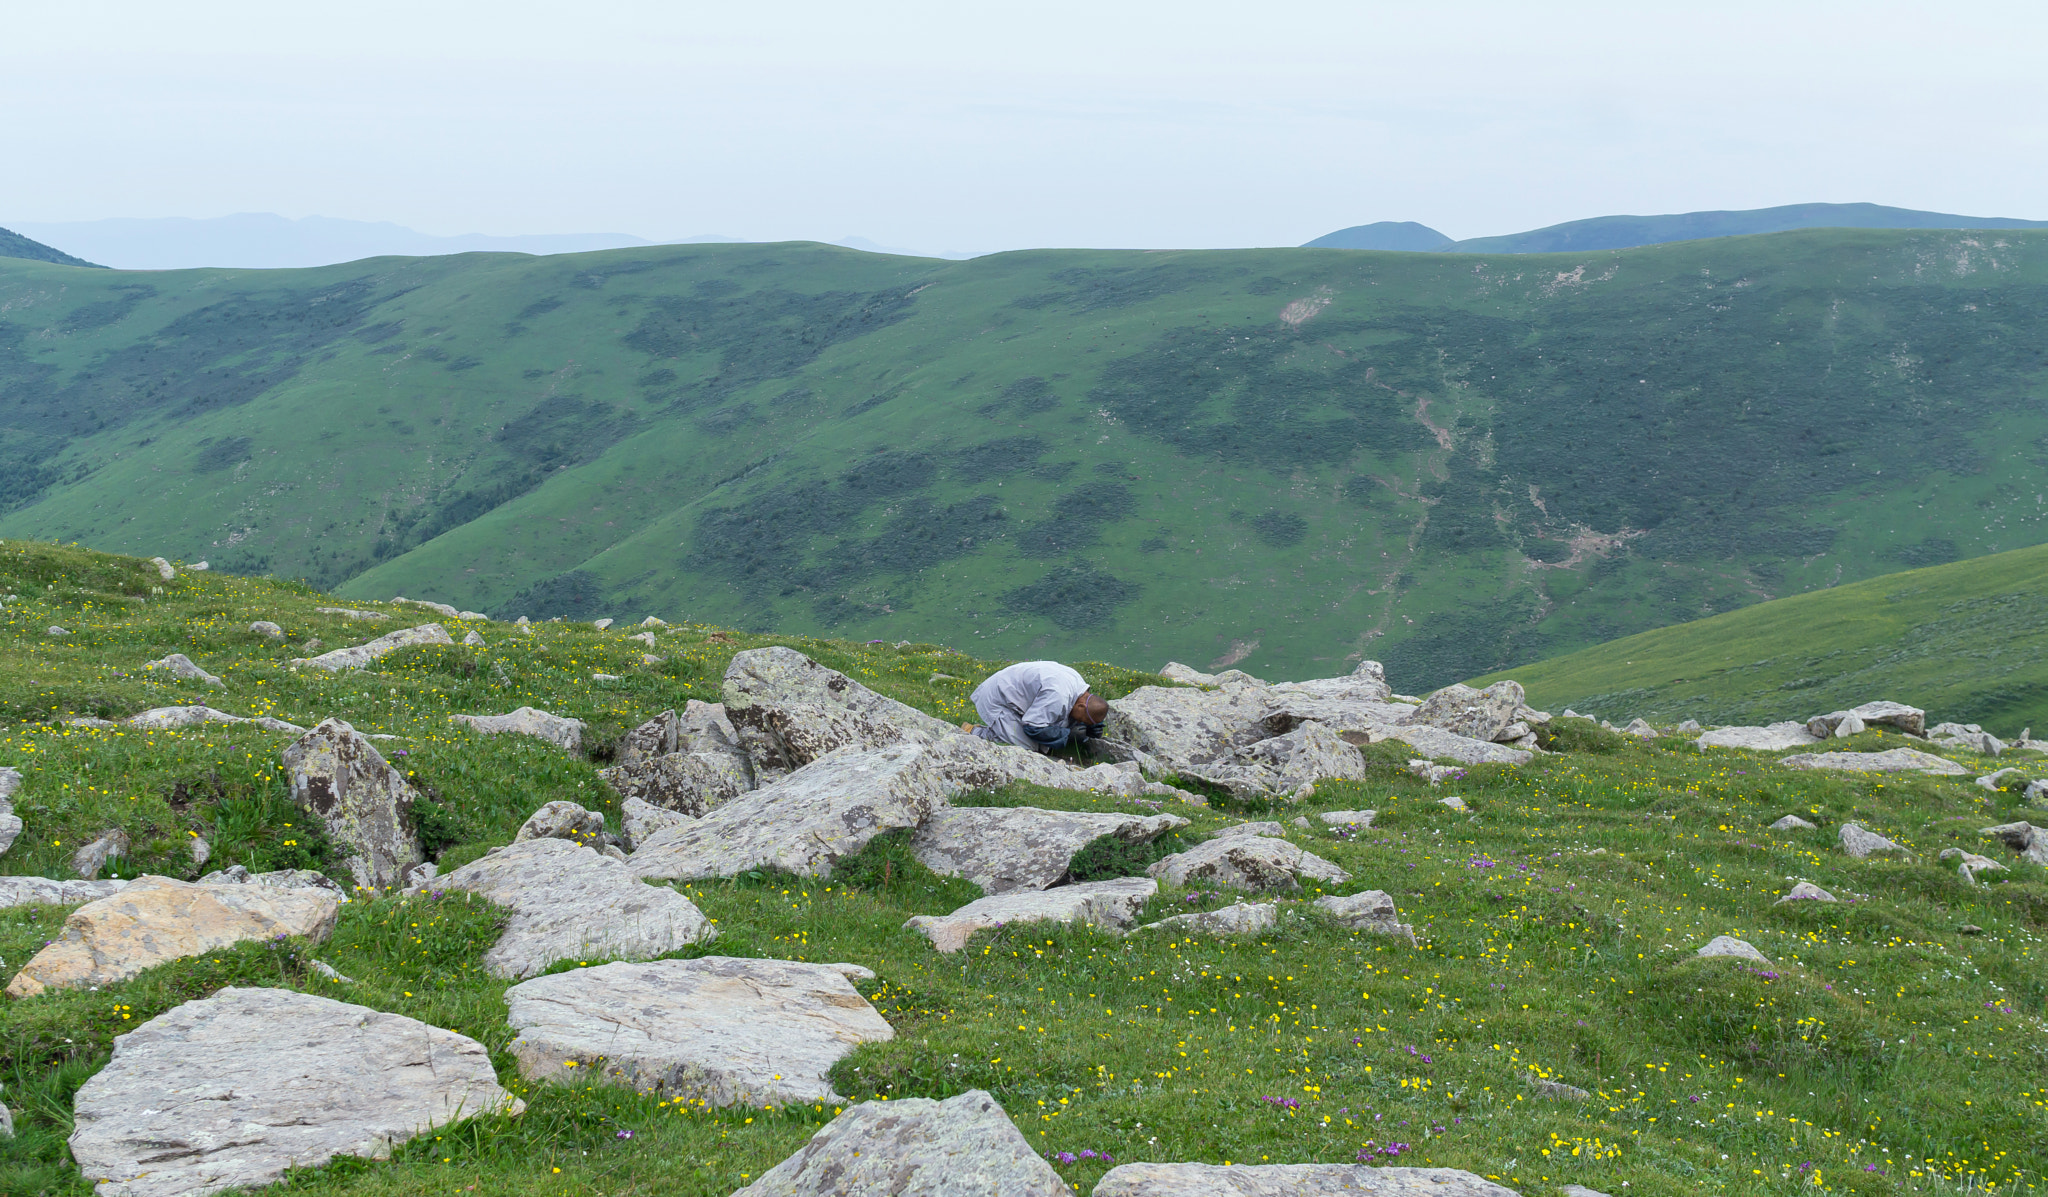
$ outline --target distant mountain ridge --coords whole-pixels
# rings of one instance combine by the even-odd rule
[[[65,265],[99,268],[97,264],[73,256],[5,228],[0,228],[0,257],[5,257],[48,262]]]
[[[2048,229],[2048,221],[1963,216],[1860,203],[1840,204],[1812,203],[1751,210],[1707,211],[1648,216],[1620,215],[1584,219],[1518,233],[1458,241],[1416,222],[1379,222],[1339,230],[1305,243],[1303,248],[1337,248],[1455,253],[1538,253],[1617,249],[1675,242],[1818,228],[1908,229]]]

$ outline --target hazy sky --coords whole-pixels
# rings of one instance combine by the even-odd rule
[[[1142,3],[675,2],[292,1],[19,0],[0,9],[0,223],[265,212],[394,221],[433,233],[627,232],[658,238],[717,232],[754,240],[849,236],[936,251],[1048,246],[1197,247],[1294,244],[1344,225],[1411,218],[1464,238],[1602,214],[1857,200],[1986,216],[2048,218],[2048,7],[2037,3],[1547,3]]]

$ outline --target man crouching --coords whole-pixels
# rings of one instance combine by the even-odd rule
[[[1024,747],[1044,754],[1069,745],[1077,747],[1086,739],[1100,737],[1109,708],[1106,701],[1089,691],[1088,684],[1076,670],[1051,660],[1016,663],[993,674],[974,691],[971,697],[983,725],[964,724],[962,728],[985,740]]]

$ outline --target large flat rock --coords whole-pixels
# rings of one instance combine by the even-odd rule
[[[423,854],[411,826],[411,811],[416,794],[403,775],[387,762],[368,739],[343,720],[328,718],[285,748],[282,757],[296,804],[323,819],[329,839],[340,848],[359,886],[376,889],[401,888],[410,883],[423,863]]]
[[[1054,1169],[1031,1146],[988,1092],[972,1090],[943,1101],[919,1098],[862,1103],[839,1115],[797,1152],[768,1171],[733,1197],[1070,1197],[1070,1191]]]
[[[1254,891],[1297,890],[1303,878],[1330,883],[1344,883],[1351,875],[1334,864],[1282,839],[1253,835],[1237,835],[1209,840],[1184,852],[1165,857],[1148,868],[1148,875],[1170,884],[1226,886]]]
[[[433,880],[436,888],[473,891],[511,909],[513,914],[499,940],[483,959],[493,974],[511,979],[530,976],[561,960],[643,959],[679,950],[714,937],[716,928],[689,899],[673,890],[643,882],[627,865],[584,845],[560,838],[534,838],[513,843]]]
[[[131,882],[124,880],[55,880],[41,877],[9,876],[0,878],[0,908],[30,904],[69,905],[86,903],[117,894]]]
[[[321,941],[334,929],[341,897],[326,889],[285,889],[262,885],[199,885],[147,874],[128,883],[116,894],[87,903],[68,916],[62,936],[40,950],[17,974],[5,990],[13,998],[29,997],[49,989],[104,985],[125,980],[154,965],[232,946],[243,941],[285,935]]]
[[[746,793],[691,822],[658,830],[636,849],[629,863],[636,874],[649,879],[693,879],[734,875],[755,868],[776,868],[806,876],[826,876],[837,859],[857,852],[875,836],[889,830],[918,826],[944,803],[945,784],[919,744],[898,744],[871,751],[841,751],[816,761],[770,785]]]
[[[1781,758],[1780,764],[1789,768],[1812,770],[1816,769],[1878,773],[1917,772],[1940,776],[1963,776],[1973,772],[1968,767],[1952,760],[1914,749],[1901,747],[1878,752],[1844,752],[1799,754]]]
[[[1230,1166],[1184,1163],[1133,1163],[1115,1166],[1093,1188],[1093,1197],[1518,1197],[1515,1191],[1463,1170],[1443,1168],[1382,1167],[1360,1164],[1236,1165]]]
[[[735,653],[721,686],[725,714],[757,776],[763,781],[804,766],[829,753],[846,748],[871,749],[898,743],[924,743],[961,733],[957,727],[880,694],[788,647],[774,646]]]
[[[1018,923],[1044,922],[1085,923],[1117,930],[1128,928],[1147,899],[1158,891],[1157,881],[1147,878],[1127,878],[1068,885],[1046,890],[1022,890],[982,898],[942,916],[914,916],[903,925],[924,934],[938,952],[958,952],[977,931]]]
[[[111,1061],[76,1092],[70,1150],[96,1194],[108,1197],[198,1197],[231,1188],[265,1186],[294,1166],[318,1166],[338,1155],[386,1158],[393,1146],[443,1123],[499,1109],[525,1108],[498,1085],[484,1046],[464,1036],[397,1015],[285,990],[229,987],[208,998],[182,1004],[116,1039]]]
[[[1453,759],[1468,765],[1495,763],[1515,765],[1524,764],[1534,758],[1531,752],[1463,735],[1427,724],[1416,724],[1390,728],[1385,738],[1400,740],[1427,757]]]
[[[509,1024],[520,1033],[511,1049],[528,1079],[579,1081],[592,1074],[645,1091],[723,1105],[846,1100],[835,1094],[826,1075],[834,1063],[863,1043],[890,1040],[895,1032],[851,984],[848,974],[873,976],[857,966],[811,964],[780,960],[708,956],[695,959],[611,964],[527,980],[506,991]]]
[[[1744,749],[1755,751],[1776,751],[1809,746],[1822,742],[1820,738],[1810,734],[1804,724],[1794,721],[1783,721],[1765,726],[1737,726],[1716,728],[1700,735],[1695,741],[1698,746]]]
[[[1847,710],[1840,710],[1808,719],[1806,726],[1809,732],[1817,738],[1829,737],[1843,721],[1853,717],[1864,726],[1888,726],[1907,734],[1918,736],[1925,733],[1925,710],[1896,702],[1879,700],[1865,703]]]
[[[430,623],[416,627],[397,630],[360,645],[331,651],[309,659],[296,659],[290,664],[308,666],[334,672],[344,669],[360,668],[400,648],[421,644],[451,645],[453,640],[440,623]]]
[[[1189,821],[1174,815],[1146,816],[1057,811],[1028,807],[992,808],[946,807],[935,812],[921,825],[911,844],[917,859],[935,872],[974,880],[988,894],[1044,889],[1064,879],[1073,856],[1092,841],[1108,835],[1133,844],[1149,842]]]

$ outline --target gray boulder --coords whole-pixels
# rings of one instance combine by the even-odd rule
[[[1674,730],[1677,734],[1690,735],[1696,735],[1704,730],[1697,720],[1689,718],[1677,724]]]
[[[322,818],[330,841],[342,849],[358,885],[372,889],[405,888],[425,860],[411,826],[411,809],[417,795],[404,777],[382,757],[368,739],[343,720],[329,718],[285,748],[282,759],[296,804]]]
[[[22,774],[15,767],[0,766],[0,803],[8,803],[19,792],[23,783]]]
[[[1194,912],[1172,916],[1135,928],[1134,932],[1150,931],[1221,936],[1255,935],[1271,929],[1277,924],[1278,905],[1271,903],[1251,904],[1239,903],[1212,911]]]
[[[1960,748],[1982,755],[1995,756],[2001,755],[2008,745],[1994,735],[1974,724],[1941,723],[1927,734],[1931,742],[1945,747]]]
[[[165,581],[174,580],[177,575],[177,571],[167,559],[159,556],[150,559],[150,563],[156,567],[160,580]]]
[[[1944,862],[1953,860],[1957,862],[1959,875],[1966,884],[1977,885],[1977,874],[1981,872],[2004,872],[2009,871],[2004,864],[1978,854],[1971,853],[1955,848],[1947,848],[1940,853],[1939,859]]]
[[[250,885],[278,889],[311,889],[325,891],[338,899],[346,899],[346,893],[340,885],[324,874],[314,870],[298,869],[285,869],[252,874],[241,864],[203,875],[196,884],[203,885]]]
[[[1400,740],[1429,758],[1448,758],[1470,765],[1493,763],[1516,765],[1524,764],[1533,759],[1532,752],[1470,737],[1427,724],[1391,728],[1387,738]]]
[[[656,832],[686,821],[692,816],[658,807],[636,797],[626,797],[621,804],[621,821],[623,845],[630,853]]]
[[[1696,955],[1703,958],[1716,958],[1727,957],[1747,960],[1767,965],[1771,962],[1754,946],[1739,938],[1723,935],[1714,938],[1707,944],[1697,950]]]
[[[1657,738],[1660,734],[1645,720],[1639,717],[1633,720],[1621,730],[1624,734],[1640,739]]]
[[[1765,726],[1737,726],[1716,728],[1700,735],[1695,742],[1698,746],[1744,749],[1754,751],[1777,751],[1814,745],[1821,742],[1821,738],[1810,734],[1806,726],[1794,721],[1783,721]]]
[[[493,975],[509,978],[528,977],[561,960],[643,959],[669,953],[713,938],[715,926],[682,893],[640,881],[625,864],[580,844],[559,838],[524,839],[434,879],[434,887],[478,893],[514,911],[496,945],[483,958]]]
[[[675,709],[668,709],[638,726],[621,739],[613,758],[615,766],[623,767],[643,763],[677,751],[681,721]]]
[[[1786,815],[1770,825],[1769,830],[1785,832],[1796,830],[1814,830],[1817,825],[1796,815]]]
[[[732,1197],[1070,1197],[1070,1191],[1055,1170],[1034,1150],[990,1094],[979,1089],[942,1101],[920,1098],[857,1104],[833,1120],[796,1153],[781,1162]]]
[[[24,826],[23,822],[6,803],[0,801],[0,855],[4,855],[18,838]]]
[[[1380,662],[1364,660],[1349,676],[1275,684],[1269,688],[1274,694],[1283,696],[1298,695],[1335,702],[1384,704],[1390,701],[1392,694]]]
[[[2048,865],[2048,830],[2024,821],[2020,821],[1982,829],[1981,834],[1996,838],[2007,847],[2021,854],[2023,858],[2035,864]]]
[[[646,1092],[722,1106],[845,1101],[832,1090],[827,1073],[837,1061],[863,1043],[890,1041],[895,1033],[853,985],[848,976],[874,976],[859,966],[803,963],[782,960],[709,956],[686,960],[611,964],[527,980],[505,991],[509,1023],[519,1034],[510,1049],[528,1080],[581,1082],[593,1075]]]
[[[1364,1164],[1215,1165],[1187,1163],[1130,1163],[1111,1168],[1095,1186],[1092,1197],[1517,1197],[1516,1192],[1470,1172],[1446,1168],[1383,1167]]]
[[[1833,738],[1848,738],[1861,733],[1867,730],[1867,726],[1859,716],[1852,712],[1844,715],[1834,726],[1831,734]]]
[[[1277,837],[1284,838],[1286,830],[1279,822],[1267,820],[1233,825],[1218,830],[1212,834],[1211,839],[1217,839],[1243,835]]]
[[[1339,867],[1284,840],[1260,836],[1236,836],[1208,841],[1154,863],[1147,871],[1149,876],[1174,885],[1228,886],[1252,891],[1295,890],[1304,879],[1336,884],[1350,880],[1350,875]]]
[[[539,839],[558,839],[601,850],[616,841],[606,829],[603,815],[566,800],[553,800],[542,805],[522,825],[515,836],[515,842]]]
[[[453,640],[439,623],[430,623],[416,627],[397,630],[358,646],[335,650],[310,659],[296,659],[290,664],[308,666],[332,672],[362,667],[400,648],[423,644],[452,645]]]
[[[521,1111],[525,1106],[497,1084],[486,1048],[472,1039],[407,1018],[325,998],[282,990],[228,987],[205,999],[187,1002],[115,1039],[112,1060],[76,1092],[70,1152],[96,1193],[112,1197],[189,1197],[273,1183],[290,1167],[317,1167],[337,1155],[383,1158],[398,1144],[443,1123],[499,1110]]]
[[[1391,896],[1382,891],[1370,890],[1346,896],[1326,896],[1316,899],[1315,906],[1327,912],[1338,922],[1349,929],[1396,936],[1414,942],[1416,938],[1412,926],[1400,922],[1398,910]]]
[[[1377,815],[1377,810],[1322,811],[1318,816],[1323,823],[1333,826],[1360,827],[1370,827]]]
[[[2026,771],[2017,767],[2006,767],[1975,779],[1975,784],[1984,789],[1996,792],[2002,789],[2007,778],[2017,775],[2023,780]]]
[[[1407,717],[1407,723],[1432,726],[1471,739],[1488,742],[1496,741],[1517,719],[1517,712],[1526,705],[1523,687],[1512,681],[1502,681],[1480,690],[1461,684],[1453,684],[1430,694],[1421,706]]]
[[[0,908],[24,905],[76,905],[93,901],[116,893],[129,884],[130,880],[59,880],[33,876],[0,876]]]
[[[1200,771],[1204,766],[1231,759],[1235,751],[1289,730],[1295,721],[1279,713],[1281,703],[1262,687],[1242,685],[1211,691],[1174,687],[1143,687],[1112,703],[1103,739],[1154,760],[1164,769],[1176,772]]]
[[[486,641],[477,630],[472,628],[465,631],[461,644],[465,646],[475,647],[486,646]]]
[[[1461,796],[1446,796],[1438,800],[1439,804],[1458,812],[1469,812],[1471,808]]]
[[[222,679],[198,666],[182,653],[173,653],[163,658],[148,662],[144,666],[145,670],[154,671],[160,670],[179,680],[198,681],[208,685],[217,686],[225,685]]]
[[[1873,701],[1848,709],[1812,717],[1806,723],[1806,730],[1818,740],[1839,734],[1839,724],[1852,718],[1864,727],[1888,727],[1909,735],[1920,736],[1925,733],[1925,711],[1891,701]]]
[[[1285,734],[1260,740],[1235,751],[1230,759],[1186,771],[1189,775],[1227,788],[1242,799],[1292,795],[1327,779],[1364,779],[1365,763],[1357,748],[1321,723],[1304,723]]]
[[[246,719],[202,705],[189,705],[148,709],[122,721],[128,726],[148,730],[165,730],[196,726],[209,722],[228,723],[244,723]]]
[[[1170,661],[1158,671],[1159,675],[1169,680],[1192,686],[1216,686],[1215,675],[1202,672],[1179,662]]]
[[[1134,922],[1138,909],[1159,890],[1156,881],[1144,878],[1125,878],[1107,881],[1080,883],[1041,891],[1023,890],[981,898],[943,916],[914,916],[903,925],[924,934],[935,949],[946,954],[960,950],[975,932],[1016,923],[1051,922],[1092,924],[1113,930],[1126,929]]]
[[[1838,840],[1845,853],[1852,857],[1861,859],[1880,854],[1907,854],[1907,849],[1888,838],[1869,831],[1853,821],[1841,825],[1838,832]]]
[[[722,685],[725,712],[756,775],[762,781],[796,770],[831,752],[850,747],[864,750],[902,743],[920,744],[961,734],[958,728],[880,694],[788,647],[776,646],[735,653]]]
[[[2048,779],[2032,781],[2024,790],[2024,800],[2029,807],[2036,808],[2048,808]]]
[[[918,826],[945,802],[945,785],[920,744],[898,744],[870,751],[841,751],[822,758],[770,785],[743,794],[693,821],[658,831],[638,847],[630,863],[637,876],[653,879],[690,879],[734,875],[752,868],[775,867],[806,876],[827,876],[835,860],[859,851],[874,836],[893,829]]]
[[[1902,747],[1879,752],[1839,752],[1798,754],[1781,758],[1780,764],[1789,768],[1810,770],[1819,769],[1875,773],[1918,772],[1939,776],[1963,776],[1973,772],[1960,763],[1918,750]]]
[[[451,720],[465,724],[481,734],[523,734],[542,739],[570,753],[580,752],[582,735],[587,726],[581,720],[563,717],[528,706],[523,706],[511,712],[500,715],[481,715],[459,714],[450,716]]]
[[[1827,891],[1809,882],[1801,881],[1795,884],[1791,890],[1777,900],[1774,906],[1804,901],[1812,901],[1824,903],[1835,903],[1839,900]]]
[[[989,808],[943,807],[923,822],[912,841],[912,849],[919,861],[941,875],[966,877],[989,894],[1045,889],[1062,881],[1075,854],[1097,839],[1110,835],[1131,844],[1151,842],[1170,830],[1187,825],[1189,820],[1169,814],[1146,816],[1055,811],[1029,807]]]
[[[744,757],[732,752],[672,752],[664,755],[599,770],[599,777],[622,798],[636,798],[661,808],[696,817],[752,789],[753,776]]]
[[[1551,1100],[1574,1101],[1585,1101],[1592,1097],[1591,1092],[1582,1088],[1536,1075],[1532,1073],[1525,1078],[1530,1088],[1540,1097]]]

